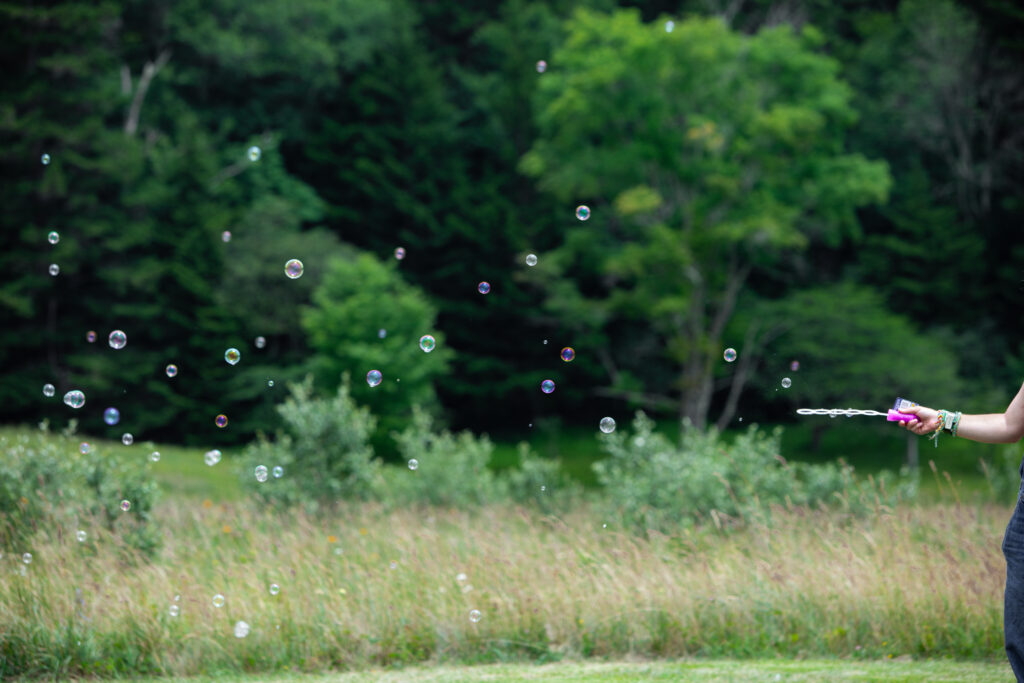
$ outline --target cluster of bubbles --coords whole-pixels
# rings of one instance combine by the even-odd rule
[[[436,341],[434,337],[428,334],[429,335],[423,335],[419,340],[419,346],[424,352],[429,353],[433,351],[436,345]]]
[[[285,265],[285,274],[290,279],[296,279],[302,276],[304,271],[304,266],[301,260],[295,259],[289,259]]]
[[[63,402],[70,407],[74,409],[79,409],[85,405],[86,396],[81,390],[70,390],[63,396]]]
[[[368,372],[366,376],[366,381],[370,387],[375,387],[381,384],[383,378],[382,374],[379,370],[373,369]]]

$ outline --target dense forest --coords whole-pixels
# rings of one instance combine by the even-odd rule
[[[679,2],[588,0],[460,2],[391,0],[111,0],[2,4],[0,99],[0,260],[0,420],[16,422],[78,418],[87,432],[227,445],[272,428],[287,384],[310,374],[327,395],[348,375],[355,395],[391,430],[422,405],[455,427],[511,432],[544,417],[594,425],[605,412],[642,408],[655,415],[727,428],[742,414],[778,422],[800,405],[885,408],[897,394],[972,411],[1001,409],[1024,376],[1024,68],[1024,9],[1000,0],[694,0]],[[71,411],[59,400],[71,388],[86,392],[85,408]],[[117,351],[106,342],[111,330],[124,330],[128,343]],[[285,276],[288,259],[303,261],[302,277]],[[121,410],[121,425],[104,425],[107,406]],[[378,388],[362,381],[371,368],[384,373]],[[437,347],[425,354],[417,340],[429,333]],[[242,352],[237,366],[223,361],[229,347]],[[213,425],[218,413],[230,416],[229,430]]]

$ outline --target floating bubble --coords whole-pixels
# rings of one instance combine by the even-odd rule
[[[226,350],[224,354],[224,359],[228,364],[232,365],[236,365],[240,361],[241,355],[240,351],[236,348],[232,347]]]
[[[665,31],[668,33],[674,32],[673,31],[675,27],[674,21],[670,20],[669,20],[665,22]]]
[[[271,583],[269,587],[269,591],[272,596],[278,595],[280,591],[280,586],[275,583]]]
[[[93,343],[97,340],[97,335],[95,331],[89,330],[86,335],[86,339],[88,343]]]
[[[254,475],[257,481],[261,483],[266,482],[268,478],[268,471],[267,467],[263,465],[258,465],[254,471]]]
[[[92,448],[88,442],[80,442],[79,449],[80,453],[84,455],[90,453]]]
[[[234,636],[239,639],[245,638],[249,635],[250,631],[250,626],[244,621],[239,620],[234,626]]]
[[[394,257],[398,260],[403,260],[406,255],[406,250],[402,247],[397,247],[394,252]]]
[[[55,396],[55,388],[53,384],[48,383],[44,385],[42,390],[45,397],[49,398]]]
[[[213,449],[204,453],[204,461],[207,466],[213,466],[220,462],[222,455],[221,451],[218,449]]]
[[[434,350],[436,343],[435,338],[431,335],[423,335],[419,340],[419,346],[424,352],[428,353]]]
[[[591,212],[588,206],[584,205],[581,205],[576,208],[575,213],[576,217],[581,221],[585,221],[590,218]]]
[[[478,292],[482,294],[488,294],[491,288],[489,282],[483,281],[478,284]]]
[[[552,393],[555,389],[555,382],[549,379],[542,380],[541,387],[543,393],[548,394]]]
[[[228,425],[228,420],[227,416],[223,414],[216,415],[215,422],[216,426],[220,428],[224,428]]]
[[[161,459],[161,455],[158,451],[154,451],[150,454],[149,459],[153,462],[157,462]]]
[[[799,361],[795,360],[793,360],[790,365],[790,369],[794,372],[799,371],[800,365]]]
[[[469,620],[473,623],[477,623],[481,620],[482,616],[481,612],[476,609],[472,609],[469,613]]]
[[[226,243],[230,242],[232,235],[230,231],[223,231],[221,235],[221,237],[222,241]]]
[[[726,348],[723,354],[723,357],[726,362],[732,362],[736,360],[737,356],[737,352],[732,348]]]
[[[59,241],[60,237],[58,232],[54,231],[50,231],[47,237],[47,241],[52,245],[56,245]]]
[[[784,388],[790,388],[790,387],[792,383],[791,379],[787,377],[786,377],[781,380],[781,386]]]
[[[212,597],[212,605],[216,608],[222,607],[225,603],[225,599],[223,595],[218,593]]]
[[[382,380],[382,374],[379,370],[375,370],[375,369],[368,372],[366,378],[367,383],[372,387],[375,387],[381,384]]]
[[[546,60],[539,60],[536,64],[536,71],[539,73],[545,73],[547,66]]]
[[[178,373],[178,367],[174,364],[168,364],[165,369],[166,375],[171,378],[175,377]]]
[[[76,538],[78,542],[82,543],[87,540],[87,532],[83,530],[78,530],[76,533]]]
[[[387,333],[386,329],[382,328],[378,330],[378,337],[379,339],[383,339],[386,337]]]
[[[49,275],[56,277],[58,274],[59,276],[60,269],[59,265],[55,264],[49,264],[48,271]]]
[[[49,165],[51,158],[49,154],[45,153],[41,155],[41,161],[42,165]]]
[[[178,605],[172,604],[169,608],[169,615],[172,617],[178,617],[180,613],[180,609]]]
[[[251,162],[255,162],[260,160],[262,153],[260,147],[256,146],[251,146],[247,151],[248,158]]]
[[[525,261],[528,266],[535,266],[538,262],[538,257],[534,254],[531,253],[526,256]]]
[[[287,277],[291,279],[296,279],[302,276],[304,271],[304,265],[299,259],[291,259],[285,263],[285,272]]]
[[[274,478],[281,478],[284,473],[283,466],[275,466],[272,470],[272,474]]]
[[[85,402],[85,394],[79,390],[72,390],[65,393],[63,400],[65,404],[74,409],[78,409],[84,406]]]
[[[259,336],[255,338],[254,344],[257,349],[263,349],[266,344],[266,340],[263,336]]]
[[[607,434],[614,432],[616,427],[616,423],[614,419],[610,417],[605,417],[600,420],[599,427],[600,431]]]
[[[124,512],[128,512],[131,507],[131,502],[126,499],[122,499],[119,505],[120,509]]]
[[[27,565],[32,563],[31,562],[33,561],[33,557],[31,553],[30,553],[25,552],[22,556],[22,562]]]
[[[569,347],[562,348],[561,355],[562,361],[568,362],[572,361],[575,356],[575,352],[573,348]]]
[[[114,407],[108,407],[104,412],[103,418],[105,423],[110,426],[116,425],[120,419],[120,414],[118,409]]]
[[[419,464],[418,460],[414,458],[415,459],[410,459],[408,462],[408,467],[409,469],[414,471],[418,469],[419,465]]]
[[[274,384],[274,380],[268,380],[267,382],[267,386],[271,388],[273,388],[275,383]]]
[[[124,433],[121,440],[124,445],[128,446],[132,445],[134,439],[132,433]]]
[[[120,330],[113,330],[108,336],[108,343],[110,347],[116,350],[122,349],[126,346],[127,340],[126,334]]]

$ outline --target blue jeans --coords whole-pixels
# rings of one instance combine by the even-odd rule
[[[1006,586],[1004,596],[1004,625],[1005,649],[1011,666],[1018,681],[1024,681],[1024,461],[1020,469],[1022,480],[1015,509],[1007,527],[1002,546],[1007,565]]]

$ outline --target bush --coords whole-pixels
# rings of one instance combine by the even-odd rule
[[[32,535],[43,527],[56,526],[66,528],[69,534],[91,523],[98,523],[120,536],[127,546],[151,555],[157,550],[160,538],[150,517],[158,487],[139,459],[125,457],[116,451],[104,452],[94,445],[87,454],[81,453],[78,440],[72,438],[75,427],[73,423],[62,435],[49,434],[45,422],[37,432],[10,433],[0,436],[0,546],[8,548],[30,547]],[[129,515],[120,510],[120,500],[130,500],[131,508]]]
[[[855,512],[892,503],[902,497],[911,497],[915,492],[916,480],[904,479],[897,488],[891,485],[889,475],[864,481],[855,480],[852,468],[843,464],[788,464],[779,454],[781,428],[767,434],[754,427],[739,435],[731,445],[723,442],[714,429],[703,432],[690,428],[684,429],[681,447],[677,447],[664,436],[653,431],[654,423],[638,411],[631,435],[621,431],[602,436],[602,447],[610,457],[593,465],[600,483],[604,486],[606,503],[628,524],[646,529],[666,531],[701,520],[711,520],[717,525],[738,523],[746,519],[767,517],[772,505],[806,505],[837,504]]]

